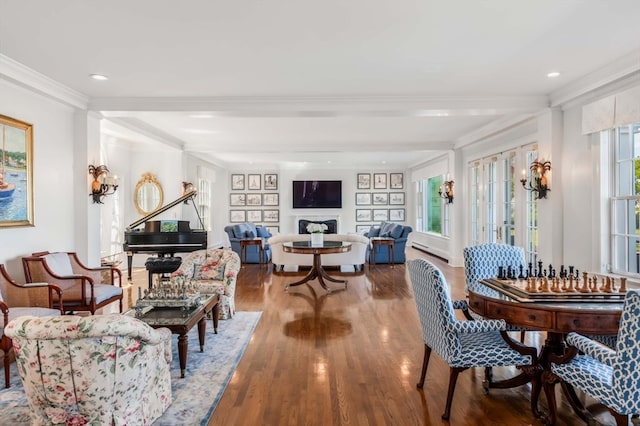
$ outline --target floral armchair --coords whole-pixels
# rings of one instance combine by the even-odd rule
[[[31,256],[22,258],[24,271],[27,282],[46,282],[54,284],[62,289],[65,309],[72,311],[88,311],[94,314],[98,310],[114,302],[119,302],[119,312],[122,312],[122,305],[123,295],[121,271],[117,268],[108,266],[103,267],[91,268],[84,265],[74,252],[37,252]]]
[[[220,319],[230,319],[235,313],[235,306],[234,299],[237,276],[241,266],[239,255],[232,250],[224,249],[208,249],[191,252],[186,256],[177,270],[171,274],[171,281],[195,281],[201,294],[220,294]]]
[[[3,318],[2,327],[0,331],[0,349],[3,353],[3,360],[5,376],[5,387],[10,388],[10,352],[12,347],[12,343],[10,338],[4,334],[4,329],[10,321],[18,317],[26,315],[39,316],[51,316],[63,314],[62,304],[58,310],[52,308],[54,300],[60,300],[62,296],[60,289],[53,284],[41,283],[36,283],[21,285],[12,279],[6,270],[3,264],[0,264],[0,308]]]
[[[137,319],[117,314],[106,315],[42,317],[24,316],[11,321],[5,329],[5,333],[12,339],[17,365],[31,411],[32,424],[52,425],[59,424],[149,425],[163,413],[172,402],[170,369],[171,353],[171,331],[165,328],[154,329]]]

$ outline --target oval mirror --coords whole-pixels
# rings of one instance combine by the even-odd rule
[[[161,185],[151,173],[145,173],[140,181],[139,180],[134,191],[134,204],[138,212],[142,215],[147,215],[162,207],[163,201],[163,191]]]

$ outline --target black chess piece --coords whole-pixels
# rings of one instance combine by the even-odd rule
[[[498,266],[498,279],[503,279],[505,278],[504,273],[504,267],[502,266]]]
[[[543,269],[542,265],[543,263],[542,261],[538,261],[537,278],[542,278],[544,277],[543,273]]]
[[[522,264],[520,264],[519,267],[519,272],[518,279],[523,279],[525,278],[523,274],[523,269],[524,269]]]
[[[527,274],[527,278],[533,276],[533,266],[532,262],[529,262],[528,265]]]

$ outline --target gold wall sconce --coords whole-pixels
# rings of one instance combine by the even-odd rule
[[[529,182],[527,182],[526,174],[526,170],[523,170],[523,175],[521,181],[523,188],[534,193],[534,199],[539,199],[546,198],[548,190],[550,191],[545,173],[551,170],[551,162],[549,161],[541,162],[537,160],[532,162],[530,166],[531,174],[531,178]]]
[[[446,203],[448,204],[452,204],[454,199],[454,181],[452,180],[446,180],[440,188],[439,190],[439,194],[441,198],[445,199]]]
[[[91,194],[89,194],[93,199],[93,203],[103,204],[103,198],[108,195],[114,194],[118,187],[118,177],[109,175],[109,171],[106,165],[98,165],[100,166],[89,165],[88,168],[89,174],[93,176],[93,181],[91,184]]]

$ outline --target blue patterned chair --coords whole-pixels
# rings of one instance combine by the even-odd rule
[[[452,301],[444,277],[439,269],[424,259],[408,260],[408,265],[414,296],[421,325],[425,347],[423,365],[418,388],[423,388],[431,351],[435,351],[450,367],[450,379],[445,410],[442,419],[448,419],[458,374],[468,368],[475,367],[517,366],[524,371],[515,378],[500,382],[491,382],[490,375],[484,383],[485,392],[488,388],[502,388],[524,383],[530,379],[536,384],[538,367],[535,348],[525,346],[511,339],[506,332],[506,323],[502,320],[490,320],[460,321],[455,318],[454,309],[469,309],[465,301]]]
[[[574,389],[576,387],[602,404],[611,412],[619,426],[628,424],[628,416],[640,412],[640,290],[629,290],[626,297],[619,328],[615,349],[607,347],[587,337],[574,333],[567,334],[566,340],[570,348],[564,356],[550,356],[551,369],[543,374],[544,389],[549,403],[551,423],[555,422],[556,408],[554,387],[557,380],[561,382],[575,411],[582,419],[591,425],[592,416],[579,399]]]
[[[498,266],[506,267],[511,266],[515,273],[519,274],[520,265],[527,270],[523,248],[505,244],[491,243],[477,245],[463,248],[463,255],[466,279],[465,284],[465,292],[470,289],[476,291],[478,281],[484,279],[493,278],[498,275]]]

